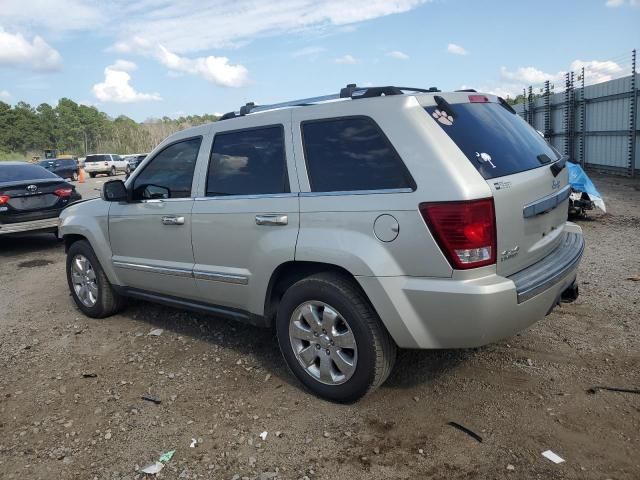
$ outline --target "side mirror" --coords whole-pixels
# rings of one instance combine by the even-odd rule
[[[128,200],[128,194],[124,182],[121,180],[113,180],[104,183],[101,196],[103,200],[110,202],[120,202]]]

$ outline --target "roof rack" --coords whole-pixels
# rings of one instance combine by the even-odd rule
[[[339,94],[320,96],[288,101],[280,103],[265,105],[257,105],[253,102],[250,102],[241,107],[238,112],[229,112],[220,117],[219,121],[233,118],[263,111],[291,107],[309,106],[326,102],[350,99],[354,100],[358,99],[394,95],[401,95],[405,92],[435,93],[441,91],[435,87],[427,89],[411,87],[384,86],[378,87],[359,87],[355,84],[349,84],[341,89]]]

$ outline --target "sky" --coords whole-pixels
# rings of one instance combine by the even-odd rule
[[[92,105],[114,117],[123,114],[139,121],[151,118],[232,111],[249,101],[264,104],[334,93],[347,84],[435,87],[445,90],[468,88],[514,97],[527,85],[539,86],[545,79],[560,83],[565,71],[584,67],[588,84],[630,74],[630,50],[640,46],[640,0],[511,0],[55,0],[0,0],[0,100],[13,104],[21,100],[35,106],[43,102],[54,104],[64,96],[82,104]]]

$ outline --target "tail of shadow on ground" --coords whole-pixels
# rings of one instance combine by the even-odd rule
[[[267,372],[294,387],[303,388],[288,371],[281,355],[273,329],[264,329],[218,317],[161,306],[140,300],[129,300],[128,307],[120,314],[134,321],[143,321],[149,325],[149,329],[160,328],[223,348],[231,349],[239,356],[254,355],[258,364]],[[479,349],[466,349],[462,350],[399,350],[395,367],[382,389],[402,389],[432,382],[447,374],[451,370],[468,361]]]

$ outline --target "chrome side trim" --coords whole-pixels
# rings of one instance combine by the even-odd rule
[[[113,261],[114,268],[116,267],[134,270],[152,273],[156,273],[176,276],[185,277],[192,277],[193,275],[192,270],[188,269],[184,269],[171,267],[163,267],[141,264],[126,262],[117,261]]]
[[[240,275],[230,274],[218,272],[209,272],[194,270],[193,275],[195,279],[213,281],[243,285],[247,285],[249,281],[249,277],[244,275]]]
[[[555,208],[570,196],[571,189],[569,184],[557,193],[531,203],[524,206],[523,211],[523,218],[529,218],[544,213]]]
[[[297,197],[299,193],[295,192],[296,193],[288,193],[266,194],[240,195],[227,195],[213,196],[197,197],[193,200],[198,201],[225,200],[239,200],[250,199],[273,198],[288,198]]]
[[[415,191],[410,188],[400,188],[396,189],[365,190],[345,191],[323,192],[301,192],[300,195],[302,197],[310,197],[333,196],[340,196],[363,195],[383,194],[406,193],[412,193]]]
[[[526,301],[551,287],[576,271],[583,254],[585,245],[583,235],[575,233],[566,233],[562,242],[555,250],[542,260],[507,278],[515,282],[518,304]]]

